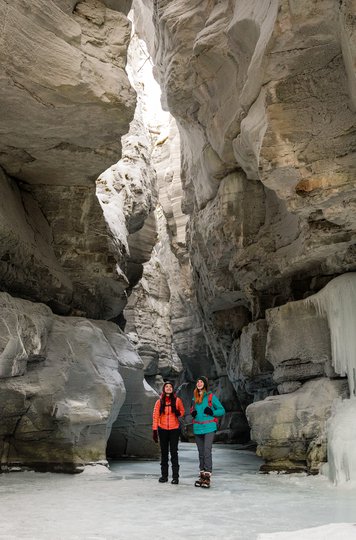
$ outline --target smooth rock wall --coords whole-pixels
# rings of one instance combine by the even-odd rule
[[[140,433],[140,444],[131,443],[131,453],[152,454],[150,418],[155,396],[144,384],[142,361],[119,328],[113,323],[91,321],[81,318],[55,316],[47,306],[13,298],[2,292],[1,297],[1,327],[0,381],[1,395],[0,428],[1,466],[3,470],[16,466],[47,470],[80,471],[83,464],[106,460],[106,446],[113,424],[116,420],[124,403],[126,408],[139,407],[145,412],[138,420],[134,412],[132,422]],[[135,392],[125,390],[130,389],[135,380]]]

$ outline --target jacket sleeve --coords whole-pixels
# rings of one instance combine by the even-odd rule
[[[225,409],[219,400],[214,394],[212,400],[212,401],[214,417],[220,417],[224,415],[226,411],[225,410]]]
[[[153,412],[153,417],[152,430],[156,430],[158,429],[158,425],[160,413],[160,400],[157,400],[154,407]]]
[[[181,399],[179,398],[177,398],[177,408],[180,414],[180,417],[183,417],[185,413],[185,411],[183,403]]]

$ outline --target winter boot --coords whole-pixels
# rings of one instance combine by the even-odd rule
[[[163,483],[168,482],[168,477],[164,476],[161,476],[158,481],[160,482],[158,483]]]
[[[205,472],[202,480],[201,487],[204,488],[210,488],[211,473],[209,472]]]
[[[179,466],[177,463],[173,463],[175,464],[172,464],[172,479],[171,484],[179,484]]]
[[[205,472],[206,471],[200,471],[200,473],[199,477],[195,482],[195,487],[201,487],[204,477],[205,473]]]
[[[161,476],[158,481],[160,482],[158,483],[164,483],[168,482],[168,471],[169,473],[168,467],[168,463],[163,462],[163,464],[161,461]]]

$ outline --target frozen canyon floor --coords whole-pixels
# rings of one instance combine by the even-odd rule
[[[104,466],[88,467],[83,473],[76,475],[24,472],[0,475],[0,539],[67,540],[182,539],[186,538],[255,540],[324,539],[347,540],[356,537],[356,487],[334,487],[324,476],[261,474],[257,471],[262,461],[252,453],[232,446],[214,444],[214,472],[212,488],[208,490],[193,487],[197,472],[197,452],[194,444],[184,443],[180,445],[181,478],[179,486],[158,483],[159,461],[125,461],[111,463],[110,472]],[[299,531],[294,533],[279,533],[282,531]],[[311,527],[313,531],[300,531]]]

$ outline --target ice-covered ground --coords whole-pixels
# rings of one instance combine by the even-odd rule
[[[356,527],[340,524],[356,522],[356,489],[333,487],[326,478],[301,475],[258,474],[260,459],[249,452],[229,446],[214,445],[214,472],[212,488],[208,491],[193,486],[197,473],[197,454],[194,444],[180,444],[181,481],[178,486],[158,483],[159,462],[127,461],[111,463],[111,473],[103,467],[93,467],[78,475],[46,474],[27,472],[0,475],[0,539],[67,540],[97,540],[192,539],[256,540],[259,534],[280,531],[291,531],[335,523],[340,523],[335,534],[335,525],[324,528],[324,532],[313,531],[314,536],[307,536],[308,532],[292,535],[276,535],[276,539],[347,540],[356,538]],[[269,533],[264,539],[272,540],[273,536]],[[327,529],[334,531],[332,536],[328,535]]]

